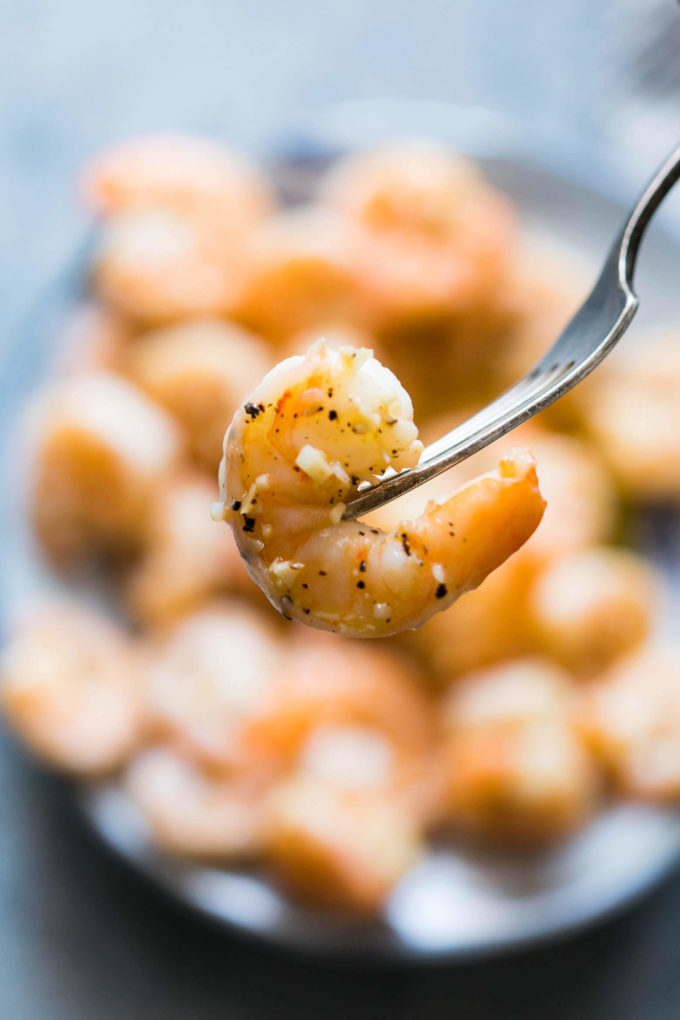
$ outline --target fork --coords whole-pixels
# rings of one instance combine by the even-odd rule
[[[654,213],[680,176],[680,146],[667,159],[650,181],[626,219],[606,259],[599,277],[590,294],[554,344],[539,362],[516,383],[490,404],[426,448],[418,465],[379,482],[348,502],[343,518],[353,519],[377,508],[412,490],[477,452],[538,413],[563,395],[587,376],[615,346],[631,322],[639,305],[639,300],[633,288],[633,276],[642,237]]]

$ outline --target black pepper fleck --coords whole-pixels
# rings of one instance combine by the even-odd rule
[[[447,594],[448,591],[446,585],[442,583],[439,583],[435,591],[435,597],[438,599],[444,598]]]
[[[411,554],[410,544],[409,543],[407,534],[405,532],[401,534],[401,539],[403,548],[406,556],[410,556]]]
[[[366,562],[367,561],[363,560],[359,563],[359,568],[358,568],[361,573],[365,572],[367,568]]]
[[[264,405],[260,404],[256,405],[249,402],[245,404],[244,408],[247,414],[253,419],[257,417],[261,413],[264,411]]]
[[[247,516],[244,517],[243,532],[253,532],[255,524],[255,518]]]
[[[360,589],[364,589],[365,588],[365,584],[363,580],[361,580],[357,582],[356,587]]]
[[[240,500],[236,500],[231,504],[231,509],[234,511],[239,511],[241,507],[241,502]]]
[[[333,421],[337,419],[338,415],[336,410],[332,409],[333,410],[330,410],[328,415],[329,419],[329,420]]]

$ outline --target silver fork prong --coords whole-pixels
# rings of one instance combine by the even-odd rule
[[[629,215],[609,253],[599,277],[586,300],[546,355],[511,388],[455,429],[426,448],[418,466],[385,480],[354,498],[345,509],[344,519],[353,519],[375,509],[415,488],[480,450],[538,413],[586,377],[607,355],[625,332],[637,309],[638,301],[633,289],[633,275],[642,236],[654,212],[680,176],[680,147],[673,152],[648,184]]]

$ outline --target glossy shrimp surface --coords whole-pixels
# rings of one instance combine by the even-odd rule
[[[534,461],[528,451],[514,451],[501,460],[498,470],[472,481],[447,498],[430,502],[421,515],[385,533],[362,522],[341,520],[344,509],[362,482],[374,483],[386,473],[415,466],[422,451],[409,397],[394,376],[365,349],[331,349],[321,339],[303,356],[287,359],[270,372],[237,412],[225,439],[225,453],[221,467],[222,516],[230,523],[251,576],[285,618],[355,637],[379,637],[416,627],[477,585],[531,535],[541,518],[545,504],[539,492]]]

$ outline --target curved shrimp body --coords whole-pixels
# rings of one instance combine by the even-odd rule
[[[416,626],[478,584],[526,540],[538,525],[545,505],[538,490],[534,460],[526,451],[515,451],[502,460],[498,471],[477,479],[444,500],[429,503],[421,516],[385,533],[362,522],[341,520],[344,508],[362,482],[375,483],[387,470],[396,471],[416,465],[422,449],[412,417],[412,402],[395,377],[364,349],[330,349],[321,339],[302,357],[290,358],[271,371],[236,415],[226,436],[221,475],[224,519],[232,525],[237,543],[251,575],[283,615],[315,627],[358,637],[381,637]]]

